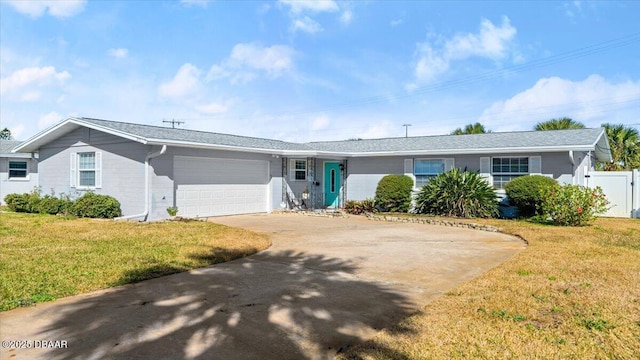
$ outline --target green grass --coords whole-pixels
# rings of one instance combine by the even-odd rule
[[[249,255],[268,247],[270,243],[266,236],[243,230],[205,222],[191,221],[152,223],[116,222],[110,220],[72,219],[46,215],[11,213],[0,213],[0,311],[52,300],[62,297],[135,282],[231,260]]]

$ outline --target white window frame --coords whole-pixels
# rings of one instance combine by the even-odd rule
[[[29,167],[29,161],[23,160],[9,160],[7,166],[7,176],[8,180],[13,181],[28,181],[30,176]],[[11,163],[18,163],[18,162],[27,164],[25,169],[12,169],[11,167]],[[11,170],[18,171],[25,171],[25,176],[23,177],[12,177],[11,174]]]
[[[70,187],[75,188],[78,190],[90,190],[102,188],[102,153],[94,151],[81,151],[83,152],[71,153],[70,174]],[[94,167],[90,169],[81,169],[80,164],[81,154],[94,154]],[[90,186],[80,184],[81,176],[82,172],[94,172],[94,185]]]
[[[290,175],[289,177],[291,181],[293,181],[306,182],[308,177],[308,164],[306,159],[290,159]],[[298,179],[296,175],[297,173],[301,173],[305,174],[303,179]],[[298,162],[304,164],[304,169],[298,169],[297,166]]]
[[[517,177],[523,176],[531,174],[531,165],[532,159],[528,156],[496,156],[491,158],[490,168],[491,174],[493,181],[493,185],[494,189],[499,190],[504,190],[504,186],[510,181]],[[499,171],[494,171],[494,163],[495,159],[527,159],[527,172],[517,172],[509,171],[505,172]],[[505,182],[501,180],[503,176],[508,176],[512,178]],[[500,176],[500,180],[496,179]]]
[[[412,171],[414,180],[414,188],[420,188],[428,183],[428,181],[422,185],[418,185],[418,180],[421,176],[425,176],[429,178],[429,179],[434,177],[442,173],[446,172],[450,170],[454,167],[454,158],[417,158],[413,160],[413,167]],[[416,167],[419,161],[442,161],[442,167],[443,171],[438,173],[422,173],[418,174],[416,171]]]

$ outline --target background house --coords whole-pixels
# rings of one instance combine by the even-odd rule
[[[299,143],[110,121],[86,118],[69,118],[32,137],[15,149],[20,152],[39,152],[40,184],[44,193],[81,193],[89,190],[113,196],[121,202],[124,215],[133,218],[159,219],[168,217],[166,207],[178,206],[179,215],[197,217],[263,212],[303,205],[313,208],[340,207],[347,200],[359,200],[373,197],[378,181],[387,174],[405,174],[411,176],[417,189],[432,177],[453,167],[480,172],[500,192],[511,178],[531,174],[541,174],[552,177],[560,182],[585,185],[587,172],[594,170],[596,160],[609,162],[611,158],[604,129],[584,129],[538,132],[522,132],[435,136]]]
[[[11,150],[15,147],[19,145],[22,141],[6,140],[0,140],[0,204],[4,204],[4,198],[7,194],[14,193],[24,193],[32,191],[38,184],[38,163],[37,154],[31,153],[12,153]]]

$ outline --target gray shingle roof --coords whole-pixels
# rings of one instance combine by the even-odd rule
[[[21,141],[11,140],[0,140],[0,154],[10,154],[12,149],[22,143]]]
[[[313,156],[332,155],[342,156],[391,155],[402,153],[426,155],[433,154],[456,153],[460,154],[471,153],[588,150],[596,150],[596,155],[599,159],[610,160],[610,153],[607,147],[606,135],[603,128],[550,131],[532,131],[463,135],[450,135],[409,137],[300,143],[183,129],[120,122],[89,118],[70,118],[34,136],[20,145],[20,151],[29,152],[37,151],[44,144],[79,126],[88,126],[128,138],[134,138],[153,144],[161,144],[173,146],[225,148],[289,155]]]
[[[275,140],[233,135],[175,128],[171,128],[147,125],[119,122],[88,118],[80,118],[79,120],[144,138],[171,141],[188,142],[213,145],[220,145],[250,148],[276,150],[312,150],[306,145]]]
[[[582,129],[551,131],[535,131],[458,135],[450,135],[372,139],[319,142],[312,142],[308,144],[311,148],[321,151],[352,152],[378,152],[424,150],[465,150],[507,148],[553,147],[574,146],[591,146],[597,141],[604,130],[598,127],[593,129]]]

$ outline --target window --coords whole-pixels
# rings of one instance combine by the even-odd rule
[[[28,170],[26,161],[9,161],[9,179],[27,179]]]
[[[421,187],[427,184],[431,178],[435,177],[439,174],[444,173],[445,169],[445,163],[444,159],[429,159],[427,160],[415,160],[414,165],[414,174],[416,178],[416,187]]]
[[[87,189],[94,189],[102,188],[102,152],[82,152],[78,153],[70,153],[70,188]]]
[[[503,157],[501,158],[493,158],[492,161],[493,184],[495,189],[504,189],[504,187],[508,182],[517,177],[529,174],[529,157]]]
[[[297,181],[306,181],[307,177],[307,161],[305,160],[291,160],[291,179]]]
[[[92,153],[78,153],[78,159],[79,179],[78,183],[80,187],[95,187],[96,183],[96,168],[95,153],[91,152]]]

